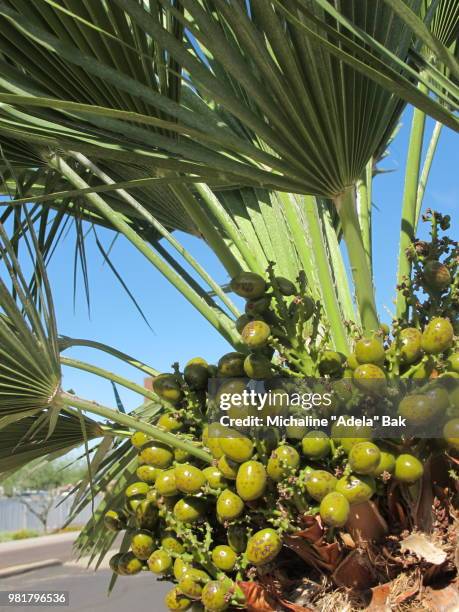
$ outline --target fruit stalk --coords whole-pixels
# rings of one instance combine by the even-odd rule
[[[210,464],[214,460],[210,454],[187,441],[180,438],[176,435],[163,431],[157,427],[149,424],[140,419],[94,402],[83,399],[62,391],[57,397],[56,401],[102,417],[123,425],[135,431],[141,431],[152,437],[153,439],[177,449],[182,449],[200,460]]]

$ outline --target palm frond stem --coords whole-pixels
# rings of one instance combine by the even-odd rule
[[[153,425],[147,423],[138,417],[123,413],[95,402],[88,401],[64,392],[60,392],[59,399],[63,405],[70,406],[77,408],[84,412],[88,412],[127,427],[132,431],[142,431],[156,440],[172,447],[184,450],[198,459],[207,463],[211,464],[213,460],[212,455],[188,441],[184,440],[180,436],[166,432]]]
[[[413,114],[408,147],[401,218],[400,239],[398,261],[397,282],[398,286],[409,282],[411,267],[410,259],[407,252],[415,237],[417,222],[417,204],[420,169],[426,118],[426,114],[415,107]],[[407,314],[409,306],[403,291],[398,291],[396,301],[396,317],[401,317]],[[426,91],[425,85],[419,84],[421,90]]]
[[[75,359],[61,356],[60,359],[61,365],[67,366],[85,371],[114,382],[123,386],[153,401],[160,401],[155,393],[121,376],[94,365]]]
[[[129,240],[180,292],[231,344],[237,344],[239,340],[236,335],[231,319],[227,317],[223,318],[217,314],[216,310],[211,307],[172,269],[165,263],[128,223],[122,215],[114,210],[97,194],[85,194],[85,196],[115,228]],[[84,179],[67,164],[63,158],[56,154],[51,154],[46,160],[49,166],[60,172],[74,187],[86,189],[88,185]]]
[[[373,281],[363,240],[356,208],[354,187],[350,187],[346,192],[333,199],[341,221],[344,239],[349,257],[357,304],[364,333],[370,333],[376,331],[379,325],[374,293]]]

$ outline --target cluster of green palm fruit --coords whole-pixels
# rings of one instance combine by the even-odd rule
[[[203,609],[214,612],[234,607],[244,608],[244,598],[238,582],[252,580],[283,555],[283,535],[301,530],[304,515],[317,515],[332,537],[333,529],[345,529],[354,505],[385,496],[389,481],[408,488],[423,476],[423,460],[433,452],[459,452],[459,354],[454,326],[457,322],[444,316],[414,317],[409,321],[395,321],[391,332],[385,325],[368,337],[355,337],[352,352],[344,356],[329,348],[329,335],[321,317],[320,306],[308,295],[303,276],[296,283],[274,276],[271,266],[266,279],[252,273],[242,273],[230,283],[233,291],[247,300],[246,313],[235,324],[248,351],[228,353],[214,367],[201,358],[192,359],[183,370],[158,376],[153,382],[153,390],[165,404],[165,410],[154,425],[208,451],[213,460],[208,464],[184,451],[153,440],[140,431],[133,434],[132,443],[138,452],[136,480],[126,488],[124,507],[109,511],[104,519],[109,530],[127,529],[130,534],[130,551],[117,553],[109,562],[114,572],[130,576],[144,570],[175,583],[164,602],[169,610]],[[210,418],[213,399],[208,391],[211,378],[218,385],[217,392],[239,393],[248,380],[263,380],[270,389],[282,386],[285,379],[296,380],[300,377],[316,377],[315,389],[332,389],[336,400],[331,409],[337,414],[352,416],[363,398],[369,410],[383,398],[389,381],[415,381],[415,388],[402,397],[392,394],[396,412],[414,425],[425,426],[435,420],[443,423],[443,439],[372,439],[372,429],[365,426],[334,426],[328,432],[293,426],[283,432],[265,427],[242,432],[225,428]],[[457,286],[457,266],[451,258],[446,265],[450,284],[443,283],[434,303],[447,302]],[[432,264],[427,262],[426,276],[431,274]]]

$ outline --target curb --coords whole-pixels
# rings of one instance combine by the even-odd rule
[[[0,579],[14,576],[18,575],[43,568],[61,565],[64,563],[58,559],[48,559],[46,560],[40,561],[32,563],[13,566],[0,570]]]

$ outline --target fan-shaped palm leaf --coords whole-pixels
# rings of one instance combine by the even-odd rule
[[[37,459],[41,459],[45,457],[54,458],[59,455],[66,454],[70,451],[84,444],[85,440],[93,440],[103,435],[103,428],[96,422],[88,417],[84,417],[85,434],[82,429],[81,417],[73,411],[65,409],[61,411],[56,421],[53,431],[49,434],[48,427],[44,426],[44,413],[38,413],[7,424],[8,419],[0,419],[0,477],[25,465]]]

